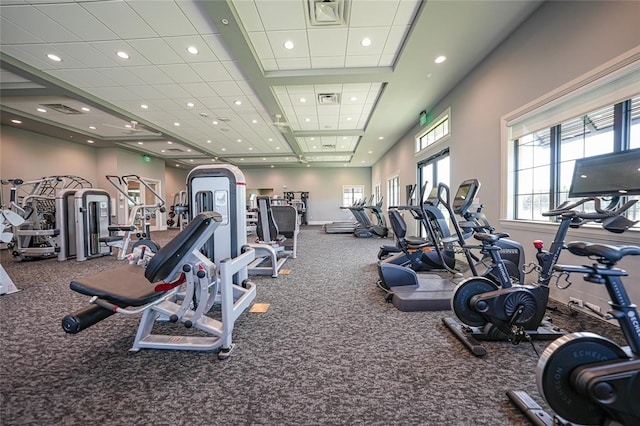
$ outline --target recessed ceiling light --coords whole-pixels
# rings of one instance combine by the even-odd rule
[[[212,141],[210,140],[205,141],[208,143],[212,143]]]
[[[188,161],[192,162],[195,160],[191,159]]]
[[[15,119],[14,119],[10,121],[13,123],[16,124],[22,124],[22,121]]]
[[[161,149],[161,153],[165,153],[167,151],[163,149],[162,151]]]
[[[239,100],[235,100],[234,103],[234,104],[239,106],[240,105],[243,103]]]
[[[313,141],[315,140],[315,137],[311,137],[310,140]]]
[[[187,152],[192,152],[192,150],[191,149],[187,149]]]
[[[242,142],[242,140],[240,139],[235,140],[238,142]]]
[[[351,121],[352,119],[352,117],[347,117],[346,119],[347,121]]]
[[[308,165],[307,163],[307,167],[310,167],[309,163]]]
[[[178,122],[174,122],[174,126],[177,126],[175,127],[180,126],[180,123]]]
[[[253,147],[249,147],[249,150],[253,150]]]
[[[352,96],[351,98],[350,96],[350,101],[357,101],[357,97],[356,96]]]
[[[240,161],[244,161],[244,158],[240,158]]]
[[[89,129],[94,130],[96,130],[96,127],[94,126],[89,126]]]
[[[312,120],[309,118],[305,118],[305,122],[309,122]]]
[[[171,141],[167,141],[167,145],[168,144],[170,145],[174,143]]]
[[[252,122],[253,124],[257,124],[258,121],[255,119],[253,119]]]
[[[189,46],[187,49],[188,52],[193,55],[197,55],[199,53],[197,48],[194,46]]]
[[[316,149],[318,147],[316,146],[312,146],[312,149]]]
[[[143,145],[143,142],[139,141],[141,142],[138,142],[138,145]]]
[[[276,150],[280,150],[280,149],[279,145],[277,148],[276,146]]]
[[[220,150],[225,151],[226,151],[226,148],[223,148]]]
[[[270,165],[271,168],[274,168],[274,165]]]
[[[370,151],[367,152],[370,154],[372,154],[374,152],[370,150]]]
[[[384,138],[384,136],[382,136],[378,137],[379,140],[383,140]]]
[[[91,110],[87,107],[82,107],[81,110],[87,112],[88,112]]]
[[[119,51],[115,54],[117,54],[117,56],[123,59],[129,59],[130,57],[126,52],[122,51]]]
[[[443,63],[446,59],[446,56],[441,55],[437,57],[436,57],[434,61],[437,64]]]
[[[149,108],[148,105],[144,104],[142,104],[139,106],[143,109],[147,109]]]
[[[178,164],[174,165],[177,167],[180,167],[180,165]]]
[[[47,111],[46,109],[42,108],[37,108],[38,113],[39,112],[46,113]]]
[[[218,125],[218,121],[215,121],[215,120],[211,123],[214,125]]]
[[[298,100],[302,103],[305,103],[306,102],[306,98],[303,97]]]
[[[365,161],[363,160],[361,160],[361,163],[365,163]]]
[[[186,105],[189,107],[194,107],[194,103],[192,102],[188,102]]]
[[[53,54],[47,54],[47,57],[53,61],[58,62],[62,62],[62,58],[57,55]]]
[[[128,128],[132,128],[132,125],[130,124],[125,124],[125,127]]]
[[[95,142],[92,140],[87,140],[87,143],[92,144]]]
[[[262,160],[265,161],[266,161],[266,157],[263,157]]]
[[[294,44],[293,41],[289,40],[288,40],[284,43],[284,47],[288,50],[290,50],[294,48]]]
[[[370,46],[372,43],[371,39],[367,37],[363,39],[362,39],[360,44],[362,45],[360,46],[366,47]]]

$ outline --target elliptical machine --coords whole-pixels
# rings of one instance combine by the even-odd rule
[[[566,421],[578,424],[621,424],[625,425],[640,424],[640,325],[640,318],[636,305],[631,303],[621,279],[627,272],[614,266],[627,255],[640,255],[640,246],[614,246],[573,241],[566,246],[573,255],[588,257],[596,262],[590,265],[577,266],[557,265],[553,269],[560,273],[583,273],[585,281],[604,285],[609,295],[611,310],[606,318],[618,320],[628,346],[623,348],[608,339],[593,333],[581,332],[568,334],[556,340],[545,349],[536,367],[536,380],[538,389],[557,416],[548,415],[525,391],[507,391],[507,395],[522,412],[536,425],[546,425],[567,424]]]
[[[513,285],[500,254],[500,248],[496,243],[509,234],[503,233],[491,234],[475,233],[473,237],[481,242],[481,250],[490,256],[501,286],[487,277],[471,277],[459,283],[454,290],[451,305],[457,317],[463,324],[452,318],[444,318],[443,322],[466,347],[476,356],[486,355],[486,349],[477,340],[507,340],[516,345],[523,340],[553,340],[567,332],[544,320],[549,293],[549,283],[553,275],[553,267],[556,263],[564,246],[564,239],[570,227],[578,227],[587,221],[602,222],[604,228],[612,232],[623,232],[634,223],[627,222],[621,227],[622,222],[614,220],[638,201],[632,199],[616,209],[617,200],[613,201],[607,209],[600,209],[600,199],[591,197],[572,203],[566,201],[553,210],[542,214],[548,217],[560,217],[561,221],[550,250],[543,250],[543,241],[537,240],[533,242],[538,252],[536,256],[538,264],[531,267],[530,272],[535,271],[539,273],[537,284],[523,284]],[[574,209],[590,201],[594,201],[596,212],[579,214]]]

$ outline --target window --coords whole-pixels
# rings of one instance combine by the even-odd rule
[[[374,191],[375,197],[375,201],[374,201],[376,204],[379,203],[382,198],[382,191],[381,184],[379,183],[375,185]]]
[[[364,191],[364,185],[344,185],[343,188],[342,206],[347,207],[352,206],[355,202],[363,199]]]
[[[447,111],[434,120],[433,124],[428,127],[425,131],[416,137],[416,152],[419,152],[449,135],[449,109]]]
[[[640,147],[640,95],[630,99],[571,118],[542,130],[522,135],[513,141],[514,186],[512,218],[520,220],[550,220],[541,214],[568,199],[576,159],[617,152]],[[639,219],[639,208],[635,207],[626,214],[631,220]]]
[[[420,192],[420,188],[427,182],[427,186],[424,197],[427,198],[431,189],[439,183],[443,183],[449,186],[450,184],[450,163],[449,150],[448,148],[418,163],[418,173],[420,186],[416,191],[419,196]]]
[[[388,179],[388,188],[387,193],[388,197],[387,202],[387,207],[394,206],[398,206],[400,203],[400,191],[399,193],[400,188],[399,177],[398,175]]]

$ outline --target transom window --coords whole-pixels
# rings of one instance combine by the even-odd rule
[[[449,135],[449,109],[438,117],[437,117],[427,129],[416,137],[416,152],[419,152],[431,145],[443,139]]]

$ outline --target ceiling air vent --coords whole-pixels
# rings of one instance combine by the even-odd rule
[[[185,151],[180,148],[171,148],[169,149],[166,150],[172,153],[181,153]]]
[[[336,93],[322,93],[318,94],[318,104],[321,105],[338,105],[339,103],[339,95]]]
[[[344,26],[347,22],[348,0],[307,0],[307,15],[310,26]]]
[[[83,114],[83,112],[70,107],[63,104],[41,104],[43,107],[60,112],[60,113],[69,114]]]
[[[335,151],[336,147],[336,145],[334,144],[323,144],[322,146],[322,150],[327,151]]]

